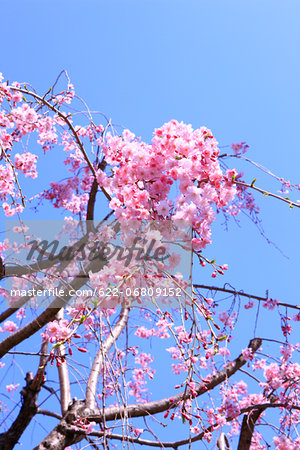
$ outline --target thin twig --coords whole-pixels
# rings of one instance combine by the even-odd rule
[[[253,183],[250,184],[243,182],[235,180],[233,180],[233,183],[237,185],[243,186],[248,188],[253,189],[259,192],[265,196],[269,196],[277,199],[287,203],[291,206],[290,207],[294,206],[298,208],[300,208],[300,204],[298,203],[296,203],[288,199],[278,195],[272,193],[255,186]]]
[[[235,295],[246,297],[250,299],[253,299],[266,302],[268,299],[268,297],[262,297],[251,294],[246,293],[242,291],[237,291],[233,289],[228,289],[224,287],[220,287],[204,285],[200,284],[194,284],[195,288],[211,290],[212,291],[218,291],[228,293]],[[298,310],[300,310],[300,306],[298,305],[293,305],[286,303],[282,302],[278,302],[277,305],[287,307]]]

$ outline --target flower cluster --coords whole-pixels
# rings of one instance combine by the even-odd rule
[[[20,155],[18,152],[15,156],[15,167],[27,177],[33,178],[37,178],[38,175],[36,169],[36,161],[38,157],[38,156],[28,152],[26,152]]]
[[[67,320],[63,320],[59,321],[55,320],[47,324],[45,333],[42,333],[43,340],[46,341],[54,342],[64,340],[69,337],[71,331],[68,327],[68,322]]]
[[[145,387],[146,383],[146,375],[149,379],[153,379],[156,370],[150,368],[149,364],[154,360],[152,356],[143,352],[142,352],[135,357],[135,363],[140,365],[142,367],[133,369],[132,374],[132,380],[128,381],[128,386],[130,389],[129,394],[135,397],[138,402],[143,401],[143,396],[146,391],[147,393],[147,388]]]
[[[221,170],[217,159],[219,152],[216,141],[209,129],[203,128],[194,131],[191,126],[173,120],[156,130],[150,146],[140,141],[126,129],[121,136],[112,136],[108,132],[103,150],[106,160],[113,168],[113,176],[109,178],[101,171],[98,176],[98,181],[113,197],[109,205],[115,212],[116,217],[120,219],[164,219],[183,220],[195,230],[198,236],[197,249],[204,248],[211,240],[210,226],[215,217],[213,206],[223,209],[233,199],[236,190],[231,178],[237,173],[229,170],[224,176]],[[171,185],[178,183],[180,193],[174,200],[170,198]]]

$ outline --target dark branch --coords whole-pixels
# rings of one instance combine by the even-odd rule
[[[22,406],[17,417],[9,429],[5,432],[0,434],[0,450],[11,450],[18,442],[21,436],[37,412],[38,411],[37,404],[38,395],[40,391],[44,378],[45,369],[48,358],[45,356],[41,356],[39,363],[39,367],[34,378],[32,372],[28,372],[25,379],[26,381],[26,386],[21,390],[22,402]],[[44,355],[47,351],[48,343],[44,342],[42,345],[41,353]]]
[[[248,414],[244,415],[241,429],[240,434],[239,442],[237,450],[249,450],[250,448],[255,425],[257,421],[266,408],[267,407],[262,407],[255,410]]]
[[[205,285],[197,284],[192,285],[196,288],[201,289],[206,289],[212,291],[216,291],[223,292],[231,294],[245,297],[249,299],[252,299],[260,301],[267,301],[269,297],[264,297],[258,296],[251,294],[246,293],[241,291],[237,291],[232,289],[228,289],[224,287],[218,287]],[[300,306],[288,304],[289,303],[278,302],[277,304],[280,306],[288,307],[294,309],[300,310]]]

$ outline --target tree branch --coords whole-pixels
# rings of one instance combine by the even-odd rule
[[[5,266],[1,257],[0,258],[0,281],[5,275]]]
[[[217,441],[217,446],[219,449],[220,450],[231,450],[228,439],[225,433],[222,432],[218,440]]]
[[[241,428],[239,441],[237,450],[249,450],[251,445],[252,438],[256,422],[264,411],[265,411],[266,407],[261,407],[257,409],[256,409],[250,413],[244,415]]]
[[[34,378],[32,372],[28,372],[25,379],[26,381],[26,386],[22,389],[21,394],[23,401],[22,406],[17,417],[7,432],[0,434],[0,450],[10,450],[14,447],[34,416],[37,412],[37,400],[40,389],[44,379],[45,368],[47,363],[48,358],[43,354],[47,354],[48,343],[43,341],[41,349],[42,356],[40,358],[39,367]]]
[[[62,420],[62,416],[54,412],[38,408],[36,414],[44,415],[47,416],[55,418],[59,420]]]
[[[62,450],[66,447],[82,440],[86,436],[82,433],[76,435],[75,429],[70,428],[77,418],[81,417],[81,412],[84,406],[82,401],[77,400],[70,404],[67,412],[59,423],[49,434],[43,441],[34,448],[34,450]]]
[[[69,374],[67,363],[65,359],[65,346],[62,342],[57,348],[58,355],[64,359],[59,361],[58,370],[59,376],[60,392],[60,396],[61,410],[63,416],[65,414],[71,401],[70,385]],[[62,308],[56,316],[59,321],[63,320],[64,312]]]
[[[189,390],[187,390],[172,397],[171,397],[156,401],[140,404],[133,404],[126,407],[126,415],[129,417],[139,417],[158,413],[166,411],[175,407],[182,401],[193,396]],[[248,361],[246,360],[241,353],[236,359],[228,364],[223,370],[212,376],[211,380],[206,383],[202,383],[195,388],[198,397],[199,396],[206,393],[233,375]],[[98,410],[96,414],[92,414],[88,416],[88,419],[98,422],[108,421],[118,419],[120,419],[125,416],[125,410],[124,406],[119,406],[115,407],[113,406],[106,409],[104,413],[105,417],[103,417],[103,411]],[[253,353],[257,352],[263,341],[259,338],[255,338],[250,341],[249,346]]]
[[[93,221],[94,219],[94,210],[96,198],[96,196],[98,189],[98,183],[96,178],[94,178],[91,188],[88,201],[86,218],[87,222],[87,232],[91,231],[91,223],[88,221]],[[107,164],[104,158],[103,159],[98,165],[98,169],[104,171],[105,168]]]
[[[84,418],[90,421],[103,422],[103,417],[102,412],[95,414],[88,408],[84,404],[84,400],[74,400],[70,406],[65,416],[44,441],[43,441],[33,450],[62,450],[67,446],[78,442],[86,436],[83,430],[71,428],[77,418]],[[101,437],[105,435],[107,439],[114,439],[126,442],[130,442],[151,447],[168,448],[178,449],[178,447],[202,440],[206,434],[217,428],[219,424],[215,423],[194,437],[172,442],[162,442],[146,440],[141,438],[121,435],[117,435],[101,431],[93,431],[88,435],[92,436]],[[197,394],[201,395],[231,376],[243,365],[247,362],[241,355],[226,366],[222,371],[215,375],[209,383],[203,384],[198,387]],[[141,405],[131,405],[126,409],[129,417],[137,417],[149,414],[153,414],[164,411],[159,401],[148,403]],[[240,414],[244,414],[253,411],[260,411],[269,408],[284,408],[300,410],[300,406],[274,402],[252,405],[241,409]],[[105,412],[105,420],[120,419],[124,414],[124,408],[116,407],[109,407]],[[261,340],[258,337],[250,341],[249,347],[253,352],[257,351],[261,344]],[[176,402],[171,402],[168,409],[176,407]],[[230,422],[237,417],[227,417],[227,422]],[[185,394],[180,393],[180,400],[184,400]],[[170,399],[164,399],[162,402],[166,403]],[[117,409],[121,410],[118,415]],[[155,408],[151,407],[155,404]]]
[[[15,307],[11,307],[4,311],[0,314],[0,323],[4,322],[8,318],[16,312],[17,312],[19,308],[20,308],[32,298],[33,297],[27,296],[25,296],[23,297],[14,303]]]
[[[258,296],[251,294],[246,293],[241,291],[237,291],[233,289],[228,289],[224,287],[218,287],[199,284],[192,285],[196,288],[201,289],[207,289],[207,290],[223,292],[245,297],[249,299],[254,299],[260,301],[264,301],[264,302],[268,300],[268,297],[264,297]],[[278,301],[277,305],[287,307],[298,310],[300,310],[300,306],[298,305],[292,305],[287,303],[279,302]]]
[[[109,336],[106,339],[103,344],[99,349],[94,360],[92,368],[89,377],[87,385],[86,394],[86,407],[91,409],[95,409],[96,395],[97,385],[99,376],[106,356],[111,347],[121,334],[127,323],[129,315],[129,307],[123,307],[121,311],[119,319],[116,325]]]
[[[44,98],[39,96],[39,95],[34,92],[21,88],[13,86],[9,86],[10,90],[14,90],[33,97],[41,103],[48,107],[51,110],[57,114],[67,125],[71,131],[84,157],[86,161],[86,162],[94,176],[95,178],[96,176],[95,170],[87,155],[83,145],[79,137],[72,124],[66,115],[64,114],[58,109],[50,103]]]
[[[199,434],[188,438],[176,441],[163,441],[161,442],[148,440],[137,437],[126,436],[105,432],[106,439],[113,439],[128,442],[136,443],[140,445],[146,445],[150,447],[169,448],[178,449],[178,447],[192,443],[202,440],[205,436],[205,434],[209,433],[218,428],[218,424],[216,423],[207,428]],[[262,408],[266,409],[270,407],[286,407],[286,405],[278,403],[264,403],[266,404],[252,405],[244,408],[239,412],[242,414],[249,412],[254,411],[258,408]],[[93,431],[88,435],[98,437],[102,437],[105,433],[101,431]],[[229,442],[225,434],[224,441],[228,448],[224,447],[225,450],[230,450]],[[229,417],[226,419],[227,423],[237,418]],[[291,409],[300,409],[300,407],[295,406]],[[218,448],[223,445],[221,440]]]
[[[93,175],[96,180],[96,172],[94,167],[91,162],[79,137],[76,131],[67,116],[49,102],[43,97],[40,96],[34,92],[22,88],[11,86],[9,88],[16,91],[29,95],[33,97],[41,103],[48,107],[51,110],[57,114],[67,125],[71,131],[79,148],[83,155],[85,160]],[[110,201],[111,197],[101,185],[101,190],[108,200]]]
[[[277,199],[287,203],[292,207],[294,206],[298,208],[300,208],[300,204],[294,202],[288,199],[283,197],[264,190],[255,186],[254,184],[250,184],[235,180],[233,180],[233,183],[237,185],[243,186],[248,188],[253,189],[259,192],[265,196],[269,196]]]

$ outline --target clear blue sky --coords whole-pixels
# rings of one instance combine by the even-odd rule
[[[222,146],[232,142],[245,141],[250,145],[249,157],[266,166],[274,173],[300,184],[299,119],[300,97],[300,29],[299,25],[300,5],[299,1],[259,0],[194,0],[139,0],[107,1],[95,0],[31,1],[1,0],[1,35],[0,68],[6,79],[29,82],[40,92],[46,91],[62,69],[67,69],[78,95],[85,99],[91,109],[102,111],[116,123],[123,124],[145,140],[150,140],[154,128],[173,118],[190,123],[196,128],[203,125],[210,127]],[[207,256],[230,265],[225,278],[212,281],[206,271],[199,271],[199,282],[218,284],[229,282],[237,288],[263,295],[268,288],[270,295],[283,301],[300,304],[298,287],[300,260],[300,212],[269,198],[255,196],[261,208],[265,233],[282,251],[288,259],[262,238],[254,225],[241,217],[241,228],[231,222],[228,234],[220,222],[214,226],[215,233],[212,245],[207,248]],[[257,185],[267,188],[270,181],[260,173],[255,174],[251,168],[247,181],[257,177]],[[264,328],[258,328],[258,333],[271,332],[271,325],[264,323]]]

